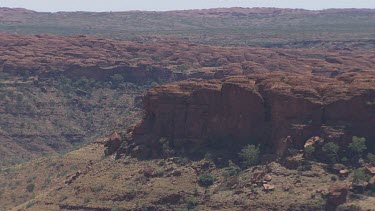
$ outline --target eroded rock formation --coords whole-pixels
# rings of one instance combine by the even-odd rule
[[[328,141],[333,141],[341,145],[346,145],[354,135],[366,137],[370,141],[368,145],[373,148],[375,121],[375,76],[374,72],[344,74],[334,79],[329,78],[280,73],[253,75],[249,76],[231,77],[220,80],[212,80],[206,81],[194,80],[165,85],[150,90],[144,98],[145,118],[129,132],[126,142],[118,152],[119,155],[125,153],[136,155],[141,151],[150,153],[154,156],[159,155],[162,150],[159,142],[160,136],[168,139],[175,145],[181,146],[185,151],[197,149],[195,147],[204,145],[210,139],[225,139],[235,145],[244,145],[254,140],[258,143],[265,145],[270,152],[282,155],[287,148],[302,148],[307,140],[315,135],[321,137]]]

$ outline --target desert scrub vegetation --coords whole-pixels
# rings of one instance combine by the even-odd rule
[[[239,174],[241,170],[235,163],[232,162],[234,161],[229,160],[228,163],[228,167],[224,168],[224,172],[222,174],[224,178],[228,178],[232,176],[235,176]]]
[[[31,183],[27,184],[26,188],[27,192],[33,192],[35,188],[35,184],[34,183]]]
[[[190,210],[194,209],[198,204],[198,202],[196,198],[192,196],[189,196],[185,198],[185,202],[187,205],[187,209]]]
[[[248,145],[244,147],[239,154],[243,167],[245,168],[256,165],[259,163],[260,150],[259,146],[252,145]]]
[[[364,152],[365,151],[367,150],[366,141],[367,140],[363,137],[361,137],[353,136],[352,141],[349,145],[348,148],[351,152],[354,155],[351,157],[357,158],[357,159],[362,157]]]
[[[364,169],[363,168],[359,168],[355,170],[353,174],[353,183],[357,183],[355,184],[366,182],[370,179],[370,176],[367,174],[366,173]]]
[[[306,157],[306,158],[311,159],[316,150],[314,146],[310,145],[306,146],[304,149],[304,153]]]
[[[198,179],[198,183],[200,186],[207,187],[213,185],[214,182],[216,178],[215,177],[215,176],[209,173],[204,173],[206,174],[201,174]]]
[[[332,163],[336,163],[339,159],[338,153],[340,148],[338,145],[333,142],[329,142],[325,144],[322,149],[325,154],[329,159],[331,162]]]

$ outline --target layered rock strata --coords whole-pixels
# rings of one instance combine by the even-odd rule
[[[118,151],[118,155],[125,154],[137,155],[140,151],[150,152],[152,156],[158,156],[163,151],[160,145],[159,138],[165,138],[175,145],[181,145],[188,150],[203,145],[209,140],[225,139],[235,145],[243,145],[254,141],[265,146],[268,151],[281,155],[289,148],[301,149],[309,138],[316,136],[322,137],[326,141],[333,141],[341,145],[347,145],[352,136],[367,137],[369,148],[374,149],[375,125],[375,76],[374,72],[344,74],[334,79],[329,78],[279,73],[235,77],[231,77],[220,80],[192,80],[160,86],[149,91],[144,99],[145,118],[129,132],[122,147]]]

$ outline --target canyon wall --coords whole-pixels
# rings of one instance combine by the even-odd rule
[[[375,76],[374,72],[344,74],[334,79],[329,78],[280,73],[254,75],[248,76],[231,77],[220,80],[211,80],[207,81],[193,80],[164,85],[150,90],[144,98],[145,118],[127,134],[126,142],[118,152],[118,156],[124,153],[137,154],[141,148],[144,151],[151,151],[153,156],[160,156],[161,150],[159,141],[161,137],[168,139],[173,143],[177,143],[193,150],[195,146],[202,146],[209,140],[226,139],[235,145],[244,145],[253,141],[266,146],[267,151],[281,155],[289,148],[302,149],[305,141],[314,136],[319,136],[328,141],[333,141],[341,145],[347,145],[353,136],[367,137],[369,148],[374,149],[375,129]]]

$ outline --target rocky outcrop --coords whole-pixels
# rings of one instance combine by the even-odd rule
[[[233,145],[243,145],[248,143],[252,140],[265,146],[270,152],[282,155],[287,148],[302,148],[307,140],[315,136],[321,137],[326,141],[333,141],[341,145],[346,145],[354,135],[366,137],[369,141],[374,140],[375,110],[375,72],[367,72],[359,73],[344,74],[336,79],[278,73],[225,78],[221,80],[202,81],[194,80],[165,85],[150,90],[144,98],[145,116],[142,122],[137,125],[127,135],[127,146],[119,150],[118,154],[131,152],[142,147],[143,151],[152,151],[152,155],[157,156],[162,151],[159,141],[160,136],[168,139],[174,145],[183,147],[185,152],[206,144],[207,140],[215,140],[224,139]],[[374,148],[374,142],[368,142],[369,147]],[[290,146],[283,146],[289,142]]]
[[[112,134],[109,139],[104,146],[108,149],[105,152],[105,154],[106,156],[111,155],[116,152],[116,150],[120,147],[122,140],[121,136],[116,132]]]

